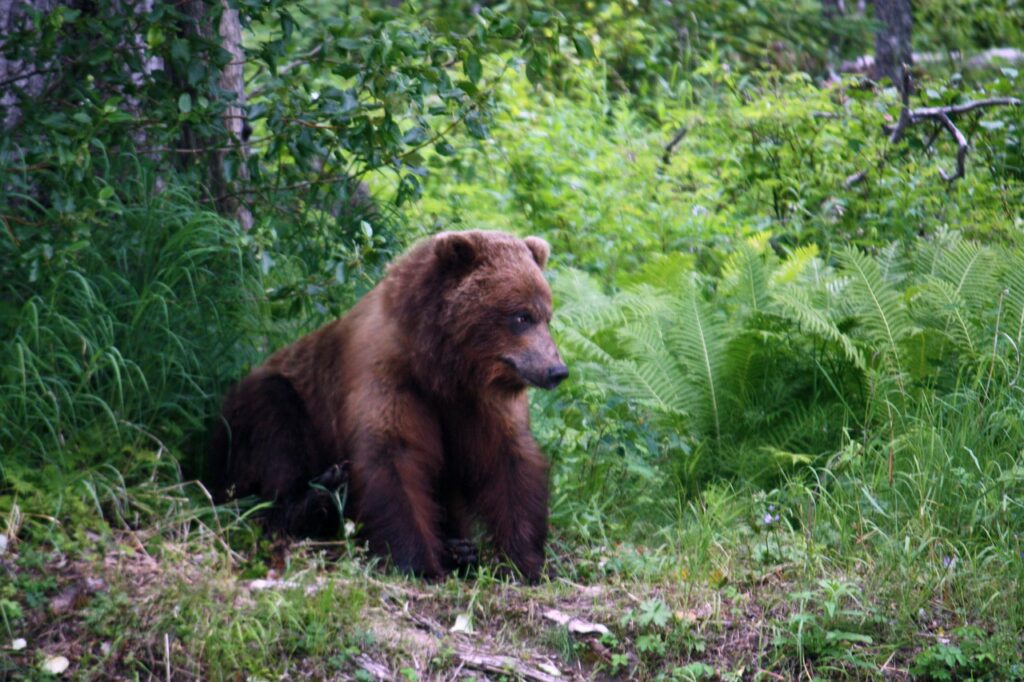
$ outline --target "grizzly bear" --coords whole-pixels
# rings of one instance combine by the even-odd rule
[[[433,578],[475,562],[472,523],[481,520],[497,550],[529,581],[537,581],[543,564],[548,512],[547,463],[530,433],[526,387],[553,388],[569,375],[548,329],[552,313],[551,292],[542,272],[549,256],[549,244],[538,237],[519,238],[499,232],[446,232],[420,242],[390,266],[385,277],[344,316],[275,353],[227,393],[213,445],[213,490],[218,500],[254,495],[274,502],[266,519],[272,528],[290,535],[328,535],[337,531],[339,517],[331,491],[345,487],[344,515],[353,520],[372,553],[389,559],[398,569]]]

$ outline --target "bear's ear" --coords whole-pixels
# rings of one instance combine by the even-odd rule
[[[447,232],[438,235],[435,239],[434,252],[442,268],[446,270],[464,270],[473,265],[477,258],[477,245],[470,234],[455,232]]]
[[[550,253],[550,245],[542,238],[534,236],[529,236],[524,239],[526,244],[532,253],[534,258],[541,269],[545,269]]]

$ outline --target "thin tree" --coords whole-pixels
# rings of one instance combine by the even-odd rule
[[[906,73],[913,61],[911,40],[912,32],[912,17],[910,0],[876,0],[874,4],[876,23],[875,58],[873,75],[876,79],[889,78],[896,87],[902,92],[907,81]]]

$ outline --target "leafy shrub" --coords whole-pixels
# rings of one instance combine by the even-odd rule
[[[1013,107],[988,111],[982,126],[967,128],[981,153],[971,157],[968,176],[950,187],[937,172],[952,163],[954,152],[943,136],[926,148],[931,132],[924,126],[913,126],[905,142],[893,148],[880,128],[897,117],[900,104],[893,91],[875,95],[854,79],[824,89],[803,74],[740,76],[713,62],[705,62],[686,80],[677,81],[650,116],[639,113],[631,101],[611,96],[601,82],[601,70],[580,65],[563,93],[535,93],[524,76],[509,73],[498,85],[492,138],[452,159],[430,157],[423,201],[412,209],[423,223],[441,227],[482,227],[539,233],[553,242],[556,263],[599,273],[606,281],[625,284],[652,253],[693,253],[704,266],[717,267],[734,242],[767,229],[777,244],[793,249],[814,243],[824,252],[835,242],[853,242],[868,248],[954,229],[974,238],[1012,239],[1024,187],[1015,178],[1013,168],[1020,166]],[[923,104],[945,103],[969,95],[951,83],[934,87],[922,86]],[[1002,95],[1012,80],[1001,76],[977,96]],[[867,180],[850,185],[847,178],[866,170]],[[677,134],[682,135],[670,154],[664,146]]]

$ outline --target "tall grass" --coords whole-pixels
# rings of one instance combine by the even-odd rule
[[[196,451],[192,438],[201,433],[223,387],[252,359],[251,335],[260,306],[258,271],[254,268],[247,240],[235,225],[198,206],[185,188],[174,186],[156,192],[144,178],[115,193],[105,213],[75,213],[76,225],[66,225],[68,217],[52,210],[43,214],[41,222],[67,233],[87,235],[79,244],[55,241],[57,252],[29,282],[13,262],[4,268],[7,281],[0,284],[6,304],[0,310],[0,445],[4,466],[66,469],[118,461],[117,452],[143,442],[154,448],[164,444]]]

